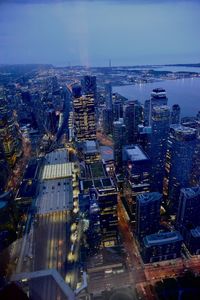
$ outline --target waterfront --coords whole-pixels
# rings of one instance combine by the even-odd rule
[[[200,78],[185,78],[187,79],[171,80],[161,81],[159,82],[147,83],[131,85],[127,86],[113,87],[113,92],[117,92],[129,99],[136,99],[143,103],[147,99],[149,99],[152,89],[157,87],[161,87],[165,89],[167,93],[169,106],[172,106],[174,104],[179,104],[181,107],[181,116],[195,116],[200,109]]]

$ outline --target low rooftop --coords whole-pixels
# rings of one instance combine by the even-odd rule
[[[143,240],[144,244],[146,247],[157,246],[166,244],[179,242],[183,240],[182,236],[179,231],[175,231],[171,232],[157,233],[145,236]]]
[[[136,199],[138,199],[136,200],[142,204],[144,204],[149,202],[160,201],[161,203],[162,199],[162,194],[161,194],[157,192],[148,192],[150,193],[145,193],[138,195]]]
[[[124,147],[125,157],[126,155],[126,160],[133,161],[131,162],[137,161],[146,160],[150,159],[148,157],[142,149],[137,145],[130,145],[132,146],[128,146]]]
[[[70,179],[57,179],[55,180],[45,180],[40,183],[40,188],[38,197],[36,203],[37,209],[37,213],[40,214],[44,214],[62,211],[67,210],[69,210],[73,208],[73,193],[72,180]]]

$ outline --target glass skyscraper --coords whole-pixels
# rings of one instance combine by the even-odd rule
[[[152,191],[155,191],[162,192],[163,186],[164,170],[165,160],[167,145],[167,139],[169,131],[169,127],[170,111],[169,107],[165,105],[161,106],[157,106],[153,107],[152,112],[152,124],[151,147],[151,151],[152,169]]]
[[[179,197],[180,189],[184,187],[189,187],[190,183],[193,161],[197,140],[197,133],[195,129],[178,125],[172,125],[170,128],[166,158],[165,171],[164,185],[163,190],[165,198],[168,200],[173,211],[177,209],[177,202]]]

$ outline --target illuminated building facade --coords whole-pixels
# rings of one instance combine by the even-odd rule
[[[78,97],[74,96],[73,98],[73,102],[74,130],[76,140],[79,142],[87,140],[95,140],[96,138],[96,133],[95,112],[95,107],[94,98],[90,96],[83,95]]]
[[[150,157],[152,161],[152,191],[155,191],[162,192],[163,186],[164,171],[165,159],[167,147],[167,139],[169,131],[169,126],[170,110],[168,106],[162,105],[164,106],[157,106],[153,107],[152,112],[152,124],[151,147],[151,153]]]
[[[151,98],[145,101],[144,106],[144,125],[146,126],[150,126],[152,121],[152,111],[154,106],[160,106],[167,105],[168,99],[166,95],[166,91],[164,89],[160,88],[156,88],[155,90],[154,88],[151,94]]]
[[[90,236],[90,241],[93,245],[91,243],[91,248],[97,247],[98,243],[99,236],[97,228],[99,228],[101,236],[101,247],[112,247],[118,244],[118,229],[117,206],[117,191],[113,181],[107,174],[105,167],[101,161],[90,164],[86,165],[86,171],[85,169],[86,178],[80,180],[80,191],[82,195],[82,198],[89,196],[87,199],[89,204],[89,221],[92,226],[89,232]]]
[[[179,125],[171,125],[166,156],[165,173],[163,191],[165,197],[170,204],[172,211],[177,210],[180,190],[181,188],[190,186],[190,182],[192,170],[193,162],[194,155],[197,141],[197,133],[195,129],[190,128]]]
[[[162,195],[160,193],[156,192],[151,192],[153,193],[145,193],[141,194],[136,197],[136,233],[138,240],[142,241],[143,238],[147,235],[155,233],[159,230],[160,214],[160,208],[162,199]]]

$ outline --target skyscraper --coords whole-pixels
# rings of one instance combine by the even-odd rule
[[[172,107],[170,122],[172,124],[179,124],[180,122],[180,106],[178,104],[174,104]]]
[[[80,91],[81,90],[77,89],[74,93],[73,100],[73,109],[74,123],[74,127],[75,137],[78,142],[88,140],[92,140],[96,139],[96,132],[95,111],[95,107],[94,98],[90,96],[85,96],[87,95],[80,96]]]
[[[156,88],[155,90],[154,88],[151,94],[151,98],[145,101],[144,108],[144,124],[145,126],[149,126],[151,125],[152,117],[152,111],[154,106],[158,106],[167,105],[168,99],[166,95],[166,91],[164,89],[160,88]]]
[[[155,233],[159,230],[160,212],[160,208],[162,199],[162,195],[160,193],[156,192],[151,192],[153,193],[144,193],[136,197],[136,234],[139,240],[141,240],[147,235]]]
[[[106,134],[111,134],[113,131],[113,113],[112,109],[109,109],[105,108],[105,110],[104,108],[102,112],[103,122],[103,129],[105,133]]]
[[[126,143],[130,145],[136,143],[137,139],[138,131],[138,125],[143,123],[143,111],[142,107],[138,101],[128,101],[124,111],[124,123],[126,127]]]
[[[96,106],[97,102],[97,89],[96,80],[96,76],[91,76],[87,75],[85,76],[84,77],[82,83],[83,90],[83,94],[84,94],[93,98]]]
[[[177,216],[177,221],[176,219],[178,229],[180,230],[183,236],[185,244],[189,251],[193,254],[199,254],[200,252],[200,221],[199,217],[200,205],[200,188],[199,186],[197,187],[189,188],[185,188],[181,189]]]
[[[113,117],[114,121],[117,121],[119,118],[123,118],[123,102],[120,100],[115,100],[115,102],[113,104]]]
[[[167,145],[168,145],[167,150],[165,168],[165,172],[164,185],[163,190],[165,198],[169,201],[172,211],[176,210],[178,205],[177,200],[179,197],[180,189],[184,187],[188,187],[190,184],[191,175],[192,171],[193,161],[197,140],[197,134],[196,130],[191,128],[178,125],[171,125],[169,137]]]
[[[177,222],[179,229],[187,228],[191,229],[200,225],[200,220],[199,216],[200,208],[200,187],[194,187],[192,188],[182,188],[180,192],[179,204],[178,208],[177,217]]]
[[[113,125],[113,131],[114,149],[114,158],[117,166],[120,167],[122,164],[122,149],[125,144],[125,126],[123,120],[123,118],[118,119],[120,120],[114,122]]]
[[[167,139],[169,131],[169,126],[170,110],[168,106],[162,105],[164,106],[157,106],[153,107],[152,114],[152,122],[151,120],[152,125],[151,146],[151,155],[150,155],[152,162],[152,190],[155,191],[162,192],[163,186],[164,170],[165,160],[167,145]]]
[[[108,109],[112,109],[112,86],[110,82],[108,83],[106,83],[105,86],[105,92],[106,108]]]

